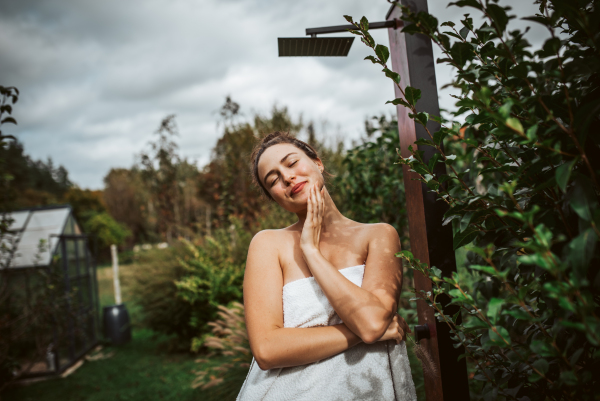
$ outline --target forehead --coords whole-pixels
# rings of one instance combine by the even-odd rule
[[[261,156],[259,160],[258,167],[259,173],[263,172],[266,173],[270,169],[279,164],[281,159],[286,155],[290,153],[296,153],[300,155],[305,153],[292,144],[284,143],[281,144],[273,145],[265,150]]]

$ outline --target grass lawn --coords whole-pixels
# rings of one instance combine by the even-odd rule
[[[185,354],[174,354],[161,351],[160,340],[151,330],[138,330],[133,332],[133,340],[128,344],[116,347],[104,347],[98,354],[110,357],[93,361],[85,361],[83,365],[71,375],[63,379],[59,378],[36,383],[27,386],[10,388],[2,393],[2,400],[21,401],[99,401],[128,400],[134,401],[167,400],[184,401],[198,399],[199,394],[198,390],[193,390],[190,385],[195,375],[190,371],[199,366],[194,361],[195,357]]]

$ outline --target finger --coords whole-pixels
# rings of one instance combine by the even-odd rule
[[[310,198],[310,191],[309,193],[309,197],[307,203],[307,213],[306,222],[312,223],[312,213],[313,215],[312,204]]]
[[[313,214],[313,222],[315,225],[315,227],[318,227],[318,221],[319,215],[317,196],[317,192],[316,183],[315,185],[312,189],[312,198],[314,211]]]
[[[319,211],[318,216],[319,214],[319,220],[321,220],[323,215],[323,205],[324,207],[323,201],[323,197],[320,190],[316,189],[317,196],[318,202]]]

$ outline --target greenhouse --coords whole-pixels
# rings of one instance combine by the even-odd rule
[[[52,206],[18,211],[8,214],[9,232],[2,238],[0,278],[3,290],[0,302],[0,312],[2,319],[0,336],[9,340],[10,349],[0,349],[9,362],[9,373],[20,378],[62,374],[98,343],[98,296],[95,263],[91,250],[89,237],[82,232],[74,217],[70,206]]]

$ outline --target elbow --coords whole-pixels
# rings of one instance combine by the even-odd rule
[[[269,346],[261,345],[252,350],[255,359],[260,369],[264,371],[275,368],[275,366],[272,354],[269,350]]]
[[[360,331],[358,335],[365,344],[371,344],[377,342],[385,333],[387,328],[387,324],[383,324],[386,322],[369,322],[362,325]]]

